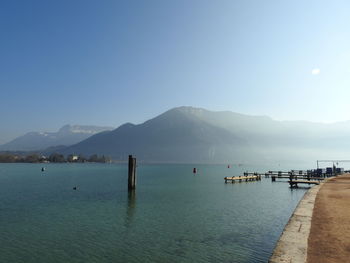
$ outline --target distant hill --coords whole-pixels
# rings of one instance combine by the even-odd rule
[[[252,116],[231,112],[214,112],[203,109],[190,107],[178,107],[170,110],[152,119],[137,125],[127,123],[112,131],[105,131],[94,135],[76,144],[60,150],[61,153],[68,154],[72,153],[88,155],[95,154],[104,154],[118,160],[126,160],[128,154],[134,154],[140,161],[151,162],[213,163],[244,162],[264,162],[314,161],[321,158],[344,158],[350,154],[349,148],[350,136],[350,122],[327,124],[293,121],[277,121],[265,116]]]
[[[112,131],[97,134],[77,144],[66,148],[62,152],[66,154],[71,153],[81,153],[86,155],[97,154],[103,154],[108,155],[115,159],[125,160],[130,153],[136,155],[138,160],[150,162],[227,162],[233,158],[244,161],[254,151],[245,139],[237,136],[226,129],[211,124],[186,111],[190,108],[176,108],[166,112],[163,114],[142,124],[138,125],[127,123]]]
[[[65,125],[57,132],[30,132],[22,136],[18,137],[11,141],[7,143],[0,146],[0,151],[35,151],[45,149],[49,147],[64,146],[68,146],[79,142],[93,135],[102,131],[108,130],[112,130],[114,128],[108,127],[89,126],[77,125]]]

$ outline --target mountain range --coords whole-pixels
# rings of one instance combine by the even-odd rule
[[[346,159],[350,154],[350,121],[328,124],[300,121],[278,121],[266,116],[253,116],[226,111],[216,112],[199,108],[187,107],[179,107],[171,109],[156,117],[140,124],[126,123],[113,130],[107,127],[83,126],[65,126],[56,133],[30,133],[0,147],[1,150],[6,146],[12,150],[27,150],[42,149],[49,147],[44,153],[81,154],[88,156],[93,154],[107,155],[116,160],[126,160],[129,154],[136,156],[139,161],[150,162],[197,163],[259,163],[284,162],[289,163],[314,162],[318,159]],[[58,147],[52,147],[58,145],[67,145]]]
[[[341,158],[345,159],[350,153],[349,149],[350,135],[350,122],[345,122],[330,124],[326,124],[301,121],[277,121],[265,116],[251,116],[227,111],[217,112],[191,107],[179,107],[170,110],[156,117],[138,125],[127,123],[114,130],[96,134],[74,145],[65,148],[61,152],[65,154],[73,153],[92,154],[106,154],[117,160],[126,160],[128,154],[134,154],[140,160],[148,162],[214,163],[247,162],[261,163],[270,162],[313,162],[318,159]]]
[[[107,127],[76,125],[65,125],[56,132],[29,132],[22,136],[18,137],[11,141],[7,143],[0,146],[0,151],[36,151],[45,149],[49,147],[58,146],[61,148],[64,146],[68,146],[79,142],[97,133],[108,130],[112,130],[112,127]]]
[[[210,123],[193,113],[203,110],[192,108],[183,107],[170,110],[150,120],[138,125],[127,123],[112,131],[103,132],[90,137],[79,143],[66,148],[61,152],[65,154],[74,153],[82,153],[88,155],[95,154],[103,154],[108,155],[117,160],[125,160],[129,154],[135,154],[140,161],[153,162],[211,162],[224,161],[226,162],[232,158],[243,160],[248,156],[243,153],[252,154],[252,150],[248,142],[227,129]]]

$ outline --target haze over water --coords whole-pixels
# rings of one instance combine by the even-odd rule
[[[77,0],[73,1],[13,0],[2,1],[0,11],[1,40],[0,45],[0,151],[35,151],[48,157],[54,152],[87,156],[104,155],[116,160],[125,160],[130,153],[147,162],[193,163],[258,162],[270,167],[196,165],[199,173],[192,175],[193,165],[139,165],[137,173],[137,189],[133,195],[127,192],[127,166],[111,164],[46,164],[46,172],[41,172],[42,164],[0,164],[0,262],[50,263],[55,262],[266,262],[296,205],[305,193],[305,189],[290,190],[287,183],[273,183],[268,179],[250,183],[225,184],[223,177],[242,174],[243,170],[263,172],[278,164],[294,166],[287,169],[312,168],[318,160],[332,160],[319,165],[332,166],[338,160],[348,160],[350,155],[350,102],[350,42],[349,25],[350,1],[259,1],[201,0],[93,1]],[[179,106],[186,106],[233,113],[237,118],[183,114],[159,119],[154,117]],[[85,125],[114,127],[118,129],[88,138],[78,136]],[[59,135],[60,126],[76,136],[74,140],[63,140]],[[9,157],[5,152],[3,160],[31,160],[12,153]]]
[[[177,262],[266,262],[269,257],[280,234],[306,189],[290,190],[287,183],[272,183],[269,178],[256,182],[224,184],[224,176],[241,175],[244,170],[265,171],[265,167],[238,167],[234,166],[229,169],[224,165],[196,165],[198,171],[197,175],[192,174],[193,165],[139,165],[137,169],[137,188],[134,195],[128,194],[127,187],[127,166],[111,164],[47,164],[45,173],[40,171],[42,164],[0,164],[0,235],[0,262]],[[73,186],[78,188],[75,192]]]

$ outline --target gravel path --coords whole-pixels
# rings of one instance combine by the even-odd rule
[[[331,179],[322,186],[317,195],[312,216],[311,228],[308,241],[307,260],[308,263],[335,263],[350,262],[350,174],[347,174]]]

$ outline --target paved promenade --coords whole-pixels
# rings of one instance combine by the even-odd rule
[[[307,263],[336,263],[350,262],[350,174],[346,174],[341,176],[331,179],[322,185],[316,196],[312,218],[307,250]]]

